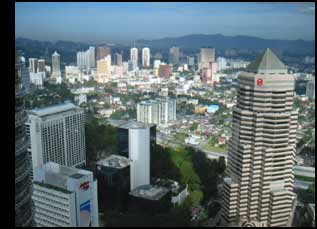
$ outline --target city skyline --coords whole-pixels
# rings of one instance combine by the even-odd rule
[[[281,39],[294,40],[298,39],[315,40],[315,3],[174,3],[170,3],[15,3],[15,31],[16,37],[26,37],[32,39],[53,41],[62,40],[68,40],[84,42],[130,42],[140,39],[157,39],[167,37],[175,37],[193,34],[222,34],[226,36],[246,35],[269,39]],[[126,18],[130,20],[115,20],[120,18]]]

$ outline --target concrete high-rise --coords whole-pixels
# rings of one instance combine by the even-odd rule
[[[208,68],[210,64],[210,62],[214,62],[216,61],[215,58],[215,49],[213,48],[201,48],[200,57],[199,67],[200,69],[204,68]]]
[[[99,227],[98,212],[97,189],[97,182],[93,177],[93,173],[90,171],[63,166],[53,162],[49,162],[36,168],[33,183],[34,189],[32,197],[35,207],[35,219],[37,226],[42,227]]]
[[[147,48],[143,48],[142,51],[142,66],[145,67],[149,67],[150,65],[150,49],[146,47]]]
[[[169,51],[169,63],[172,64],[177,64],[179,63],[180,53],[180,48],[178,47],[171,47]]]
[[[31,227],[36,225],[33,219],[34,215],[34,208],[31,197],[32,193],[32,188],[31,181],[29,175],[29,171],[30,169],[28,161],[28,154],[27,150],[28,142],[25,129],[25,124],[24,124],[27,119],[27,115],[24,109],[24,97],[25,93],[22,82],[20,57],[16,52],[15,75],[15,227]]]
[[[137,120],[138,122],[149,123],[160,125],[168,125],[169,121],[173,121],[176,120],[176,100],[171,98],[158,98],[155,100],[141,101],[141,102],[137,104]]]
[[[166,64],[163,64],[159,65],[159,77],[167,79],[169,79],[172,74],[172,66]]]
[[[29,72],[36,73],[38,68],[38,59],[36,58],[29,58]]]
[[[33,176],[35,167],[50,161],[58,163],[65,166],[78,166],[85,165],[86,161],[85,134],[84,123],[85,123],[84,116],[84,110],[71,103],[64,103],[66,104],[55,105],[39,109],[34,109],[29,112],[28,122],[26,124],[28,132],[29,133],[31,142],[29,151],[31,152],[31,157],[33,172]]]
[[[138,49],[134,47],[135,48],[131,48],[130,53],[130,60],[132,64],[132,70],[136,70],[138,66]]]
[[[294,185],[294,176],[293,167],[295,162],[297,117],[297,111],[293,110],[294,84],[294,76],[289,74],[286,67],[271,50],[268,49],[247,67],[246,71],[241,73],[238,77],[239,86],[238,91],[237,104],[233,109],[232,136],[229,141],[227,175],[224,181],[223,214],[223,220],[230,225],[275,227],[280,226],[290,226],[297,196],[293,193]]]

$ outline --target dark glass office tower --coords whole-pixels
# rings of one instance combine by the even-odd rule
[[[25,131],[25,124],[27,117],[26,113],[24,109],[24,99],[23,97],[25,93],[24,87],[22,86],[21,79],[21,74],[22,64],[19,56],[16,52],[15,77],[15,227],[28,227],[35,226],[35,222],[33,219],[34,214],[34,210],[33,203],[31,198],[32,194],[32,184],[29,175],[29,169],[30,169],[28,160],[27,145],[28,145],[26,136]]]

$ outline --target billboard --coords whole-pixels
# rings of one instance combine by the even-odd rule
[[[81,204],[80,205],[80,227],[91,227],[91,207],[90,200],[89,200],[85,202]]]

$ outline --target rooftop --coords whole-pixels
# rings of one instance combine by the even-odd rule
[[[129,129],[141,129],[150,128],[154,126],[155,126],[155,124],[151,124],[139,122],[131,121],[129,121],[125,123],[121,125],[120,124],[120,128]]]
[[[130,165],[130,160],[127,158],[122,156],[116,155],[110,155],[110,156],[104,159],[100,160],[97,163],[97,167],[98,165],[102,166],[114,168],[118,169],[122,169]]]
[[[50,115],[58,113],[64,112],[78,108],[78,107],[71,103],[62,103],[64,104],[60,104],[47,107],[43,108],[37,108],[30,111],[30,114],[33,114],[41,117],[44,116]]]
[[[249,71],[257,73],[265,73],[268,71],[277,70],[281,72],[282,73],[287,73],[287,68],[281,60],[273,53],[271,49],[267,48],[263,53],[256,58],[256,60],[247,66],[247,71]]]
[[[159,200],[164,196],[170,191],[168,188],[156,185],[152,185],[151,184],[147,185],[143,185],[131,191],[129,194],[133,196],[150,200]]]
[[[44,171],[44,177],[42,181],[41,175],[37,175],[42,173],[36,173],[34,180],[35,181],[43,182],[43,183],[64,189],[67,189],[67,180],[70,178],[75,179],[79,179],[84,176],[91,175],[92,175],[92,172],[86,170],[78,169],[73,167],[69,167],[63,166],[53,162],[48,162],[40,167],[41,170]]]

